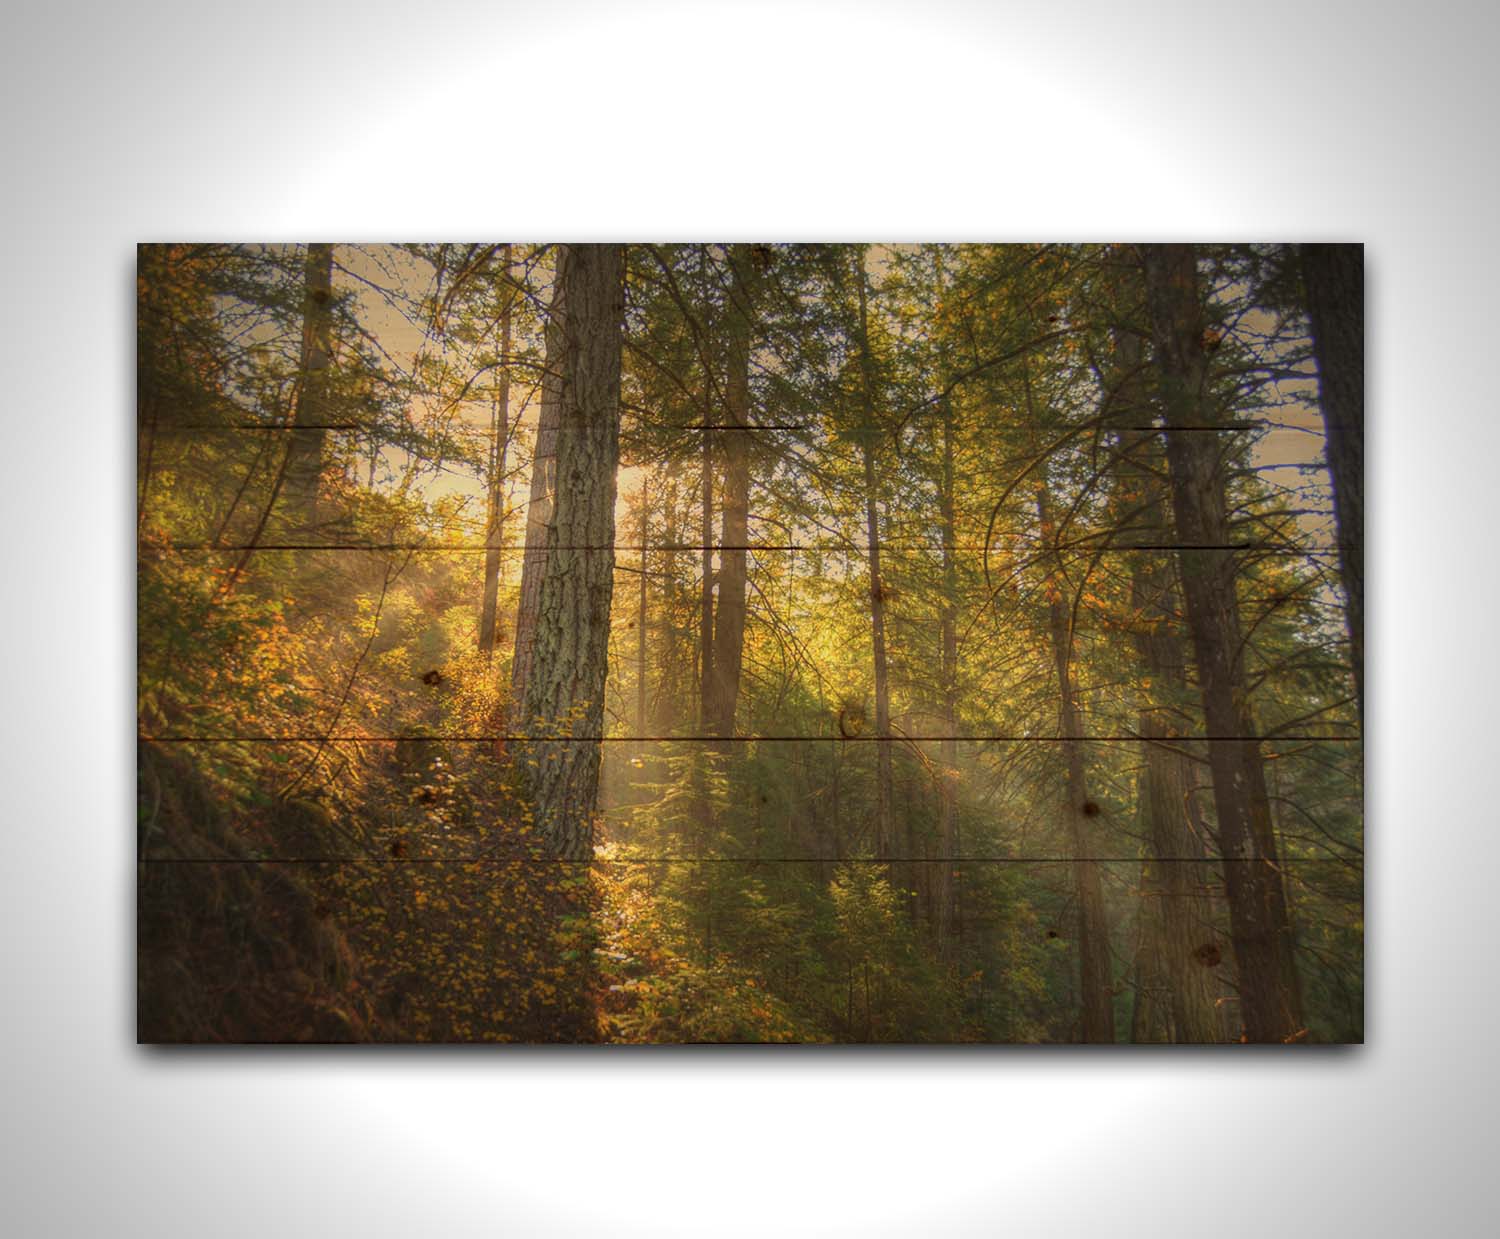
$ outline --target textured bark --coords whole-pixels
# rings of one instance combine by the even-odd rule
[[[1142,863],[1140,880],[1142,901],[1138,916],[1138,941],[1132,964],[1132,999],[1129,1039],[1133,1044],[1166,1043],[1173,1040],[1170,1016],[1170,986],[1165,976],[1160,942],[1162,931],[1162,905],[1151,862]]]
[[[720,436],[723,476],[718,582],[707,723],[710,734],[721,737],[733,736],[740,681],[747,606],[747,552],[750,481],[750,441],[745,428],[750,425],[749,364],[753,316],[749,246],[739,243],[730,248],[731,277],[726,332],[726,381],[723,425],[730,428]]]
[[[544,332],[546,356],[541,385],[541,398],[531,475],[521,581],[515,630],[511,696],[513,712],[524,710],[533,658],[534,639],[540,604],[540,592],[547,561],[547,531],[552,518],[556,476],[556,463],[566,331],[566,270],[568,247],[559,245],[557,252],[553,295]]]
[[[879,491],[876,466],[875,378],[868,329],[868,298],[864,247],[856,247],[855,256],[859,319],[859,347],[863,414],[861,442],[865,492],[875,706],[876,787],[875,852],[877,859],[890,859],[893,850],[892,811],[893,787],[886,624],[886,594],[881,573]]]
[[[1217,957],[1204,825],[1198,806],[1192,760],[1173,740],[1181,736],[1180,715],[1171,702],[1187,690],[1182,648],[1170,629],[1170,616],[1177,607],[1169,571],[1154,557],[1136,568],[1132,578],[1133,609],[1137,618],[1136,648],[1150,688],[1141,705],[1138,728],[1144,739],[1144,768],[1138,786],[1140,812],[1153,855],[1147,897],[1159,900],[1159,932],[1155,946],[1170,999],[1172,1041],[1196,1043],[1222,1040],[1212,960]]]
[[[638,590],[636,688],[637,692],[636,715],[637,735],[644,736],[648,730],[648,690],[647,667],[648,641],[648,568],[649,518],[647,477],[643,475],[640,497],[639,535],[640,539],[640,573]]]
[[[1086,1043],[1112,1043],[1115,1039],[1110,953],[1101,878],[1090,823],[1098,808],[1089,800],[1082,744],[1083,732],[1072,673],[1072,637],[1071,610],[1064,600],[1060,572],[1049,586],[1049,626],[1060,701],[1060,724],[1067,774],[1063,815],[1074,857],[1073,873],[1078,910],[1082,1036]],[[1050,506],[1046,486],[1038,487],[1038,513],[1044,536],[1051,527]]]
[[[700,488],[701,492],[700,535],[701,573],[699,603],[699,734],[709,735],[713,723],[714,659],[714,604],[713,533],[714,493],[712,416],[706,414],[701,449]]]
[[[1364,271],[1362,244],[1309,244],[1302,247],[1302,269],[1319,378],[1320,403],[1325,423],[1327,460],[1332,485],[1341,567],[1345,586],[1353,668],[1361,719],[1364,711],[1363,553],[1364,545]]]
[[[536,766],[533,775],[534,821],[550,853],[567,860],[591,859],[598,786],[613,577],[623,306],[623,251],[618,245],[570,246],[564,277],[567,307],[556,461],[557,479],[553,516],[546,533],[546,564],[541,585],[532,670],[527,682],[526,713]]]
[[[509,419],[510,387],[509,362],[512,328],[512,290],[506,286],[500,325],[501,336],[498,390],[496,396],[489,478],[486,532],[486,556],[479,639],[479,648],[486,661],[492,657],[497,635],[497,609],[505,515],[504,481],[511,428]],[[502,246],[502,272],[508,282],[511,259],[511,245]]]
[[[287,513],[293,522],[306,526],[316,523],[319,487],[323,466],[332,360],[332,283],[333,245],[328,243],[308,244],[304,267],[304,299],[300,366],[301,374],[284,472]]]
[[[1142,677],[1138,731],[1142,738],[1142,772],[1137,785],[1138,813],[1152,856],[1142,873],[1143,917],[1148,927],[1138,959],[1136,1035],[1142,1017],[1148,1022],[1147,1037],[1194,1043],[1223,1040],[1216,1001],[1215,946],[1206,828],[1199,809],[1193,762],[1182,746],[1188,691],[1183,640],[1174,629],[1180,605],[1169,559],[1157,551],[1135,551],[1131,556],[1133,639]],[[1161,547],[1172,540],[1161,435],[1141,428],[1153,419],[1143,374],[1140,338],[1122,330],[1114,338],[1114,420],[1119,426],[1116,462],[1116,498],[1133,543]]]
[[[1209,395],[1202,315],[1193,247],[1184,245],[1143,246],[1149,307],[1166,424],[1180,432],[1166,434],[1177,539],[1186,547],[1178,557],[1208,735],[1220,858],[1224,868],[1245,1038],[1257,1042],[1280,1042],[1305,1035],[1293,938],[1265,781],[1263,759],[1247,694],[1242,656],[1243,634],[1235,583],[1236,569],[1227,516],[1221,436],[1204,430],[1220,420]]]

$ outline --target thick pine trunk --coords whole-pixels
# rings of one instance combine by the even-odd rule
[[[553,295],[544,334],[545,344],[545,366],[542,378],[540,410],[532,464],[521,581],[517,610],[512,671],[512,718],[525,707],[533,658],[534,642],[541,597],[541,586],[547,563],[547,532],[553,514],[567,316],[566,287],[567,246],[557,247]]]
[[[527,683],[526,714],[536,762],[533,778],[535,824],[550,853],[570,861],[591,859],[597,799],[613,576],[623,309],[623,252],[619,245],[570,246],[564,275],[567,309],[557,443],[555,508],[546,535],[546,565],[541,585],[532,670]]]
[[[1364,711],[1363,555],[1364,544],[1364,271],[1362,244],[1310,244],[1302,246],[1302,269],[1319,379],[1320,402],[1325,423],[1327,460],[1332,486],[1341,566],[1345,587],[1352,662],[1361,719]]]
[[[486,529],[486,555],[479,639],[479,649],[487,661],[492,657],[497,637],[497,610],[505,513],[505,476],[510,434],[509,407],[509,360],[512,326],[512,291],[508,286],[511,258],[511,246],[507,244],[502,247],[502,271],[506,283],[500,327],[501,334],[498,389],[496,396],[490,467]]]
[[[1292,932],[1265,782],[1263,760],[1248,699],[1242,655],[1243,637],[1227,513],[1221,436],[1208,430],[1220,420],[1208,394],[1202,314],[1192,245],[1148,245],[1143,247],[1148,301],[1164,407],[1176,534],[1186,548],[1179,552],[1180,569],[1207,727],[1221,860],[1224,868],[1245,1038],[1255,1042],[1281,1042],[1305,1035]]]
[[[284,471],[286,510],[292,521],[304,527],[316,524],[318,492],[323,466],[332,360],[332,282],[333,246],[329,243],[308,244],[304,267],[304,299],[300,366],[301,375]]]
[[[1181,747],[1188,690],[1183,639],[1173,630],[1180,607],[1169,561],[1159,551],[1147,550],[1131,554],[1131,611],[1134,643],[1142,680],[1138,727],[1141,736],[1143,769],[1137,785],[1138,812],[1152,855],[1141,877],[1147,927],[1142,950],[1150,988],[1163,998],[1142,1004],[1152,1013],[1150,1037],[1163,1025],[1171,1041],[1198,1043],[1222,1040],[1216,1000],[1213,906],[1205,827],[1198,807],[1192,758]],[[1164,454],[1159,433],[1146,428],[1153,416],[1142,371],[1142,350],[1140,338],[1122,330],[1114,339],[1114,422],[1121,426],[1117,439],[1116,500],[1131,543],[1160,546],[1171,542]]]
[[[726,383],[723,425],[727,428],[720,436],[723,476],[720,551],[708,719],[708,732],[719,737],[733,736],[739,691],[747,606],[747,553],[750,481],[750,410],[749,365],[752,324],[749,245],[737,244],[730,249],[731,276],[726,337]]]
[[[1074,857],[1073,872],[1077,902],[1080,963],[1080,990],[1083,1041],[1093,1043],[1112,1043],[1115,1039],[1110,952],[1101,878],[1090,823],[1098,811],[1088,795],[1082,740],[1084,735],[1072,673],[1072,635],[1071,612],[1064,600],[1060,570],[1049,584],[1049,626],[1060,701],[1060,726],[1066,763],[1066,794],[1063,815]],[[1046,486],[1038,488],[1038,513],[1044,538],[1052,527]]]

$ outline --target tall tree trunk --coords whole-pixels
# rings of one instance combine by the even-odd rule
[[[1115,1039],[1110,952],[1101,878],[1089,822],[1099,811],[1088,795],[1082,742],[1083,732],[1071,668],[1073,636],[1070,607],[1065,603],[1060,561],[1049,584],[1049,625],[1060,699],[1060,723],[1066,762],[1066,801],[1062,809],[1074,855],[1073,872],[1078,908],[1080,963],[1080,990],[1083,1041],[1093,1043],[1112,1043]],[[1043,537],[1048,537],[1051,526],[1050,502],[1045,484],[1038,488],[1037,505]]]
[[[861,439],[865,491],[875,703],[876,789],[875,853],[878,859],[889,860],[893,853],[892,807],[893,773],[886,635],[886,594],[881,573],[879,495],[875,457],[876,437],[874,364],[869,342],[867,277],[864,246],[855,247],[859,318],[861,383],[864,420]]]
[[[1302,246],[1302,269],[1319,379],[1320,403],[1325,423],[1327,461],[1332,485],[1341,566],[1347,600],[1347,618],[1351,641],[1351,656],[1361,721],[1364,713],[1363,558],[1364,541],[1364,271],[1362,244],[1310,244]]]
[[[486,531],[486,556],[479,639],[480,652],[487,661],[491,658],[496,643],[498,598],[505,513],[505,477],[509,440],[511,432],[509,417],[510,387],[509,362],[511,344],[513,291],[509,286],[511,244],[502,246],[502,270],[505,299],[501,314],[501,335],[498,389],[496,393],[489,480]]]
[[[533,778],[535,824],[552,855],[571,860],[591,859],[597,798],[614,565],[614,515],[618,455],[623,307],[623,250],[619,245],[570,245],[564,276],[567,310],[556,456],[557,478],[554,512],[546,536],[547,560],[541,585],[532,670],[527,682],[526,713],[537,764]]]
[[[954,927],[954,874],[958,779],[957,760],[958,694],[956,612],[957,608],[955,475],[954,466],[954,418],[950,399],[942,400],[942,476],[939,505],[941,523],[943,594],[940,612],[940,686],[942,699],[943,737],[940,743],[941,772],[937,870],[938,876],[935,893],[935,927],[941,951],[946,949]]]
[[[1169,626],[1177,604],[1168,566],[1153,555],[1147,563],[1137,565],[1132,575],[1132,606],[1137,626],[1135,638],[1138,658],[1150,686],[1141,704],[1138,728],[1144,740],[1144,768],[1138,787],[1139,804],[1154,860],[1154,894],[1161,900],[1159,947],[1165,979],[1170,989],[1173,1041],[1194,1043],[1221,1040],[1213,967],[1219,954],[1214,940],[1210,874],[1205,846],[1206,828],[1197,805],[1193,761],[1181,747],[1181,714],[1172,703],[1186,695],[1187,682],[1182,648]]]
[[[660,735],[673,735],[683,721],[679,713],[682,697],[679,659],[680,647],[677,613],[679,590],[677,575],[678,547],[681,536],[679,521],[679,504],[682,500],[680,480],[680,462],[674,459],[666,467],[664,510],[665,523],[658,650],[659,684],[655,725]]]
[[[300,366],[301,374],[284,472],[287,511],[290,519],[304,527],[315,524],[328,418],[328,401],[332,362],[332,281],[333,247],[330,243],[309,243],[304,264],[304,299]]]
[[[1305,1035],[1293,939],[1265,782],[1262,755],[1247,694],[1234,552],[1226,548],[1230,540],[1220,437],[1207,430],[1221,421],[1209,395],[1202,313],[1192,245],[1143,245],[1148,301],[1163,399],[1176,531],[1185,548],[1179,552],[1180,569],[1208,733],[1210,764],[1246,1040],[1277,1043]]]
[[[567,323],[566,274],[569,246],[557,246],[553,293],[544,333],[546,357],[541,386],[541,399],[531,474],[523,563],[516,620],[512,674],[512,719],[526,704],[541,597],[541,586],[547,563],[547,531],[552,520],[556,480],[556,464]]]
[[[647,669],[648,635],[648,558],[647,549],[649,538],[648,474],[643,471],[639,501],[640,571],[638,599],[636,688],[637,692],[636,715],[637,736],[645,736],[648,732],[648,692]]]
[[[1163,953],[1161,949],[1162,922],[1161,893],[1152,861],[1146,859],[1141,866],[1141,906],[1139,910],[1138,941],[1131,969],[1133,994],[1130,1021],[1129,1039],[1133,1044],[1166,1043],[1172,1040],[1170,1012],[1165,1001],[1170,988],[1163,974]]]
[[[1217,958],[1204,822],[1197,801],[1193,761],[1182,745],[1188,690],[1183,639],[1174,631],[1179,605],[1170,563],[1158,550],[1131,553],[1131,603],[1133,638],[1143,683],[1137,728],[1142,738],[1142,770],[1137,789],[1138,812],[1153,856],[1142,877],[1143,898],[1155,906],[1142,910],[1151,928],[1144,943],[1151,986],[1165,989],[1167,1003],[1147,1002],[1148,1009],[1166,1006],[1173,1041],[1199,1043],[1221,1040],[1213,961]],[[1120,330],[1114,334],[1114,420],[1120,427],[1116,460],[1117,502],[1132,542],[1158,547],[1171,541],[1164,459],[1158,432],[1145,428],[1153,417],[1142,370],[1143,352],[1139,336]]]
[[[705,404],[705,421],[702,433],[700,481],[700,535],[701,575],[699,601],[698,665],[698,733],[700,737],[712,736],[714,725],[714,690],[715,686],[713,528],[714,498],[713,443],[713,403],[709,399]],[[697,856],[705,855],[714,822],[714,810],[709,784],[710,750],[703,748],[694,762],[691,776],[692,800],[697,829],[693,847]],[[705,899],[710,892],[705,884]]]
[[[721,436],[723,466],[722,517],[708,726],[711,734],[721,737],[733,736],[739,689],[747,608],[747,554],[750,478],[750,409],[749,364],[753,315],[749,245],[737,244],[730,248],[730,283],[727,321],[725,431]]]
[[[702,432],[700,485],[701,491],[700,547],[701,571],[699,606],[699,734],[710,735],[714,720],[713,695],[715,678],[714,667],[714,608],[713,529],[714,497],[712,416],[706,413]]]

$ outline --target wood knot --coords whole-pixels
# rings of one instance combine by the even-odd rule
[[[845,739],[856,738],[864,733],[866,719],[864,707],[845,703],[840,709],[837,716],[837,724],[840,736]]]

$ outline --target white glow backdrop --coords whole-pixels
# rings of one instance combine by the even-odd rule
[[[0,1230],[17,1235],[1072,1235],[1097,1226],[1122,1235],[1486,1233],[1497,1005],[1492,954],[1494,611],[1496,90],[1493,17],[1481,4],[1197,3],[587,3],[147,3],[12,6],[0,44],[3,141],[5,517],[4,891]],[[729,1049],[144,1051],[133,1046],[133,244],[176,239],[490,239],[512,236],[570,239],[1328,239],[1370,244],[1370,651],[1368,1047],[1313,1052]]]

